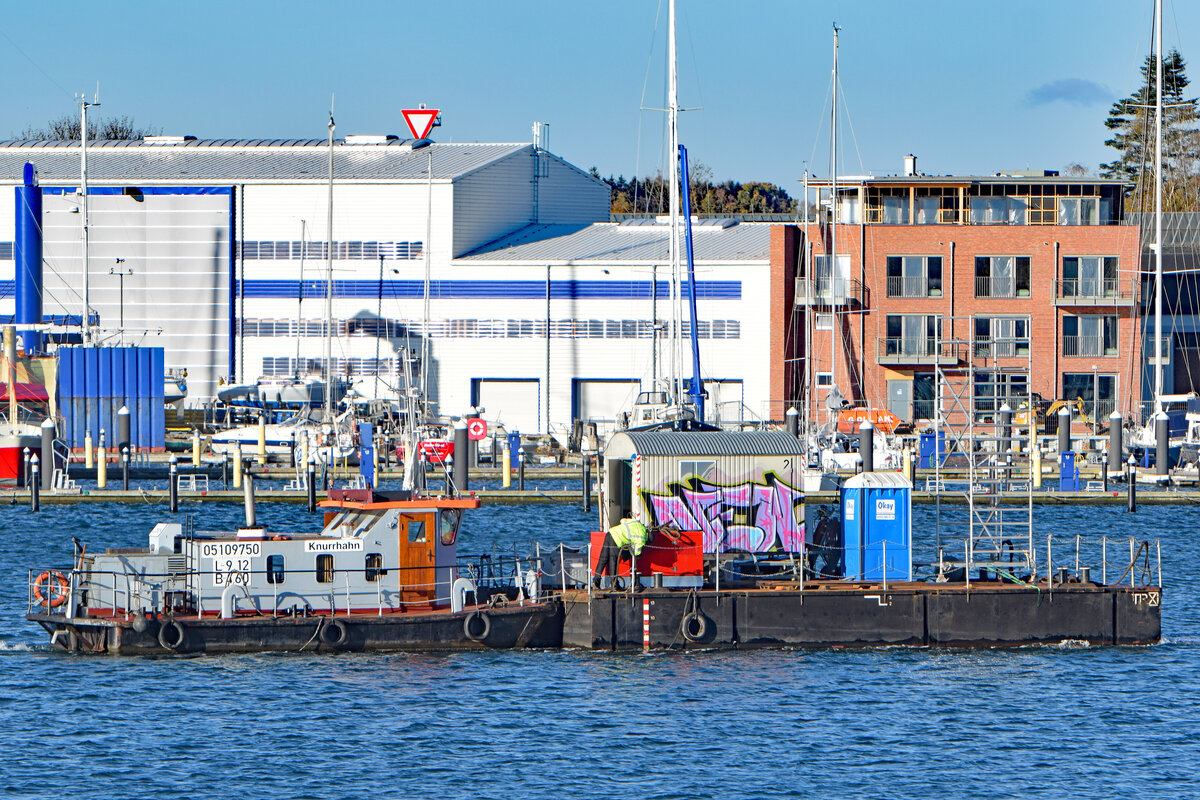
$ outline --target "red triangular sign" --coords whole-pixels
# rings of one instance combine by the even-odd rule
[[[439,113],[439,109],[403,109],[402,114],[407,125],[414,138],[419,140],[427,138],[435,123]]]

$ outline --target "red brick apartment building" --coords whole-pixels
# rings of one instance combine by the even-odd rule
[[[771,415],[779,419],[785,406],[808,402],[811,419],[828,420],[827,397],[834,386],[849,404],[888,408],[902,420],[919,426],[935,416],[935,405],[955,392],[945,386],[938,400],[937,373],[973,376],[974,408],[978,414],[1008,401],[1015,407],[1032,392],[1046,400],[1078,397],[1105,417],[1115,408],[1127,416],[1137,407],[1142,346],[1138,312],[1140,228],[1122,224],[1122,184],[1117,181],[1062,177],[1050,172],[976,177],[924,176],[849,178],[837,180],[837,225],[829,224],[829,182],[812,184],[823,199],[824,219],[807,224],[777,226],[771,239],[774,366]]]

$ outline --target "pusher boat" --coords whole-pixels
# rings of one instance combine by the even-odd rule
[[[145,548],[112,548],[92,555],[77,541],[73,568],[30,570],[28,618],[46,628],[53,644],[69,651],[124,654],[207,653],[262,651],[431,650],[560,646],[561,602],[539,598],[539,565],[517,557],[462,559],[455,552],[463,512],[480,506],[477,497],[422,496],[411,492],[380,493],[369,490],[334,490],[320,505],[325,511],[325,528],[312,534],[276,533],[255,524],[252,501],[247,503],[247,526],[232,532],[196,531],[190,518],[154,525]]]

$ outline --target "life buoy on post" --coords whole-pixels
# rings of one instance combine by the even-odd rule
[[[335,648],[345,645],[348,640],[349,634],[349,627],[344,620],[336,619],[321,628],[320,637],[322,643]]]
[[[33,595],[39,605],[49,608],[57,608],[65,603],[69,592],[69,583],[66,578],[61,572],[48,570],[41,573],[36,577],[33,583]]]
[[[476,610],[464,618],[463,627],[464,635],[470,640],[476,642],[484,642],[490,634],[491,624],[490,616],[484,611]]]
[[[181,623],[174,619],[170,619],[163,623],[159,630],[157,638],[160,645],[166,649],[173,651],[177,651],[182,648],[186,640],[186,632]]]

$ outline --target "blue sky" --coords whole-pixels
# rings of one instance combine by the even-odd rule
[[[630,176],[662,167],[662,114],[638,108],[663,105],[666,0],[387,2],[137,2],[84,3],[69,1],[10,6],[0,38],[0,65],[8,79],[0,112],[0,137],[76,109],[72,95],[100,84],[102,114],[130,115],[167,133],[219,138],[322,137],[332,91],[339,133],[406,133],[400,110],[423,102],[443,109],[444,124],[433,137],[442,141],[530,141],[533,120],[551,123],[551,149],[581,167]],[[769,0],[742,3],[679,0],[681,105],[703,108],[683,115],[680,133],[694,160],[710,165],[717,179],[770,180],[794,191],[806,161],[819,176],[828,174],[828,109],[833,21],[841,25],[841,76],[849,124],[843,123],[843,173],[895,174],[910,151],[929,174],[987,174],[1015,168],[1060,169],[1075,161],[1093,169],[1112,156],[1103,145],[1108,105],[1134,88],[1151,38],[1152,0],[1007,0],[1003,3]],[[1164,38],[1191,62],[1194,93],[1200,94],[1200,1],[1166,0]]]

